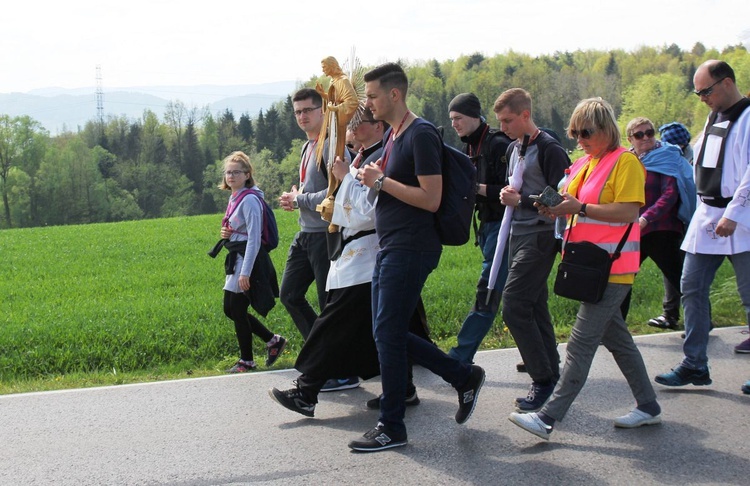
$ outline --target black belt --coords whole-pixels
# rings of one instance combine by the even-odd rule
[[[731,197],[727,198],[721,197],[699,196],[703,203],[710,206],[720,208],[726,208],[731,201],[733,201]]]

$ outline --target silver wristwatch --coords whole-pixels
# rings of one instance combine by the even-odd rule
[[[373,188],[377,193],[381,190],[385,176],[386,175],[382,175],[382,176],[375,180],[373,184]]]
[[[292,205],[293,209],[299,209],[299,205],[297,200],[296,197],[292,200]]]

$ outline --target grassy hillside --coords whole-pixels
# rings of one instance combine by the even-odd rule
[[[214,260],[205,254],[218,238],[221,215],[0,231],[0,393],[220,374],[236,359],[238,352],[232,324],[222,313],[223,255]],[[471,244],[456,248],[446,248],[439,267],[430,277],[423,295],[434,338],[444,350],[455,342],[455,335],[471,305],[480,265],[480,252]],[[649,261],[637,279],[629,320],[634,334],[654,331],[642,323],[661,312],[661,276]],[[736,324],[744,322],[731,267],[724,264],[715,285],[714,306],[715,320],[720,324]],[[302,343],[299,334],[280,303],[264,321],[270,329],[287,337],[291,343],[275,367],[291,367]],[[287,249],[297,227],[295,214],[277,212],[282,242],[272,255],[279,277],[282,273]],[[566,339],[578,304],[552,295],[550,305],[560,339]],[[485,349],[514,345],[500,318],[485,342]],[[257,342],[256,356],[264,356],[264,344]],[[308,299],[316,301],[312,287]]]

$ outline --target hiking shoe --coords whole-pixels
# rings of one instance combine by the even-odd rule
[[[750,338],[747,339],[736,346],[734,348],[735,353],[748,354],[750,354]]]
[[[528,372],[525,364],[523,361],[516,364],[516,368],[517,372],[524,373]]]
[[[544,405],[553,393],[555,386],[554,382],[547,385],[542,385],[533,381],[526,398],[520,399],[517,398],[515,404],[518,412],[525,413],[538,412]]]
[[[620,428],[636,428],[645,425],[653,425],[661,423],[661,414],[653,416],[636,408],[625,415],[614,419],[614,426]]]
[[[265,365],[268,367],[272,366],[278,358],[279,358],[287,343],[286,339],[277,334],[272,339],[267,345],[267,357]]]
[[[415,406],[419,404],[420,400],[417,394],[416,387],[411,392],[407,389],[407,395],[405,399],[405,404],[408,408],[408,406]],[[366,403],[366,407],[369,409],[380,409],[380,399],[382,398],[382,394],[379,396],[369,400]]]
[[[323,387],[321,388],[320,392],[330,392],[349,389],[356,388],[360,385],[358,377],[349,377],[351,378],[339,379],[331,379],[327,380]]]
[[[548,440],[553,430],[553,426],[547,425],[540,419],[536,413],[520,413],[512,412],[509,417],[510,421],[521,428],[545,440]]]
[[[745,394],[750,394],[750,381],[748,381],[741,387],[741,391]]]
[[[479,393],[485,381],[485,373],[484,369],[476,365],[471,365],[470,376],[466,384],[457,390],[458,394],[459,408],[455,415],[455,419],[458,424],[464,424],[471,416],[476,405]]]
[[[374,452],[397,447],[403,446],[407,444],[407,437],[406,432],[397,433],[389,429],[382,423],[378,423],[376,427],[365,433],[360,439],[353,440],[347,445],[353,450],[363,452]]]
[[[649,326],[661,329],[666,329],[675,330],[679,329],[678,320],[671,317],[660,315],[660,316],[650,319],[647,323]]]
[[[313,417],[316,404],[307,401],[298,386],[284,391],[279,390],[276,388],[269,389],[268,393],[271,398],[284,407],[292,411],[299,413],[308,417]]]
[[[680,364],[670,372],[655,376],[655,382],[666,386],[684,386],[688,384],[692,384],[698,386],[710,385],[712,382],[709,371],[707,368],[703,370],[695,370],[687,368]]]
[[[246,361],[239,359],[233,366],[225,371],[227,373],[242,373],[255,370],[257,367],[256,363],[252,360],[250,361]]]

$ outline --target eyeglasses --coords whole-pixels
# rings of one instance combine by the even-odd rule
[[[714,83],[708,87],[704,89],[698,91],[694,91],[694,94],[700,97],[707,97],[711,95],[714,87],[728,77],[724,77]]]
[[[236,177],[242,174],[248,173],[246,172],[248,171],[238,170],[228,170],[230,171],[225,171],[222,173],[226,176],[231,176]]]
[[[571,130],[571,134],[574,139],[580,138],[585,139],[589,139],[596,131],[596,129],[592,128],[587,128],[579,131],[577,130]]]
[[[320,106],[316,106],[318,107],[309,107],[298,110],[296,110],[293,112],[296,117],[298,117],[302,115],[303,114],[308,114],[322,107]]]
[[[653,129],[648,129],[644,132],[645,131],[640,131],[636,132],[631,135],[633,137],[637,140],[640,140],[644,138],[644,136],[648,138],[653,138],[655,134],[655,130]]]

